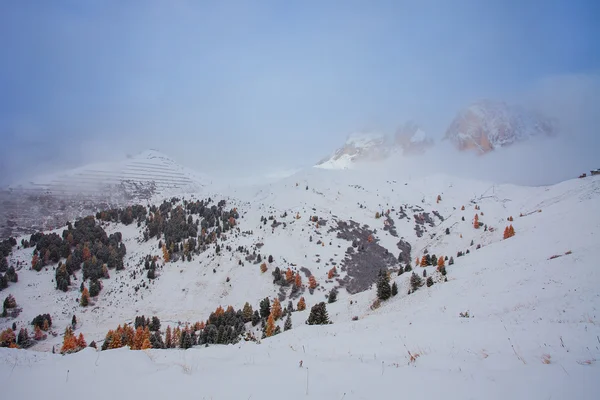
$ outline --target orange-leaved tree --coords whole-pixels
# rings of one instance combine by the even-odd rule
[[[170,324],[169,326],[167,326],[165,337],[165,347],[168,348],[173,348],[172,335]]]
[[[427,260],[426,256],[422,256],[420,263],[421,268],[422,267],[426,267],[428,263],[427,264]]]
[[[302,284],[302,280],[300,274],[301,273],[297,273],[295,277],[295,286],[299,288]]]
[[[273,312],[272,311],[268,318],[265,331],[266,336],[269,337],[273,335],[275,328]]]
[[[445,261],[444,256],[440,256],[438,259],[437,265],[438,269],[440,269],[445,266]]]
[[[72,353],[77,351],[77,341],[70,326],[68,326],[65,330],[62,347],[60,352],[63,354],[68,353]]]
[[[260,269],[262,273],[265,273],[267,271],[267,267],[266,263],[263,262],[260,266]]]
[[[278,320],[281,316],[282,312],[282,308],[280,302],[278,298],[275,298],[272,304],[271,309],[271,314],[275,320]]]
[[[478,214],[475,214],[474,219],[473,225],[475,229],[479,229],[479,218]]]
[[[311,289],[315,289],[317,287],[317,283],[316,279],[312,274],[309,278],[309,288]]]
[[[328,272],[328,279],[333,279],[335,276],[337,272],[336,268],[334,265]]]
[[[83,289],[80,301],[80,305],[84,307],[86,307],[89,305],[90,297],[89,291],[85,286],[84,289]]]
[[[298,311],[302,311],[306,309],[306,305],[304,297],[301,297],[298,302],[297,305],[297,309]]]

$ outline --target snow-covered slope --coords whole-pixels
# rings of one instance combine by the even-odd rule
[[[399,128],[393,137],[389,137],[383,134],[374,132],[363,132],[350,135],[343,146],[338,149],[330,156],[320,161],[315,167],[325,169],[350,169],[362,162],[371,162],[384,160],[393,155],[422,153],[432,146],[433,142],[419,125],[411,121],[406,123]]]
[[[94,213],[99,209],[127,205],[174,195],[202,192],[210,180],[205,176],[178,164],[167,156],[155,150],[148,150],[139,154],[117,162],[92,164],[50,175],[41,176],[26,182],[17,183],[4,190],[0,190],[0,200],[4,206],[0,208],[0,236],[7,236],[65,225],[66,221]]]
[[[354,163],[364,161],[374,161],[384,159],[388,154],[389,150],[386,145],[386,138],[383,134],[371,132],[361,132],[349,135],[344,145],[335,151],[331,156],[320,161],[315,167],[326,169],[348,169],[353,167]]]
[[[551,136],[557,133],[556,122],[537,113],[518,106],[509,105],[503,102],[498,102],[487,100],[483,100],[474,103],[459,112],[446,131],[445,138],[450,140],[461,150],[476,150],[482,153],[536,136]]]
[[[186,350],[131,351],[124,349],[96,353],[89,349],[66,357],[28,351],[0,349],[0,374],[7,398],[36,398],[45,390],[68,398],[77,396],[79,386],[94,399],[119,394],[160,398],[196,393],[205,398],[291,398],[367,399],[395,394],[424,398],[595,398],[600,387],[597,360],[600,356],[598,315],[600,274],[595,262],[600,228],[600,181],[597,177],[567,181],[554,186],[533,188],[477,182],[440,175],[412,181],[395,181],[391,176],[373,176],[365,172],[311,169],[269,185],[238,189],[217,196],[240,211],[239,230],[255,232],[250,235],[230,235],[220,246],[251,246],[261,242],[260,253],[275,257],[264,275],[252,262],[240,266],[237,253],[206,251],[191,262],[166,263],[158,278],[138,293],[132,288],[141,281],[130,276],[141,255],[160,253],[155,241],[144,242],[136,225],[107,224],[107,232],[121,231],[127,248],[127,269],[112,275],[92,308],[81,308],[76,302],[80,294],[76,287],[65,294],[54,289],[52,268],[39,273],[21,268],[18,282],[1,293],[13,293],[23,310],[17,320],[0,320],[0,329],[15,323],[24,327],[37,313],[50,312],[60,333],[76,314],[85,339],[101,341],[107,331],[141,314],[159,316],[164,325],[203,320],[219,305],[241,308],[246,300],[256,307],[260,299],[279,295],[270,275],[275,267],[308,267],[321,286],[312,294],[304,292],[308,310],[292,313],[293,329],[261,342]],[[410,273],[392,274],[400,293],[374,310],[375,287],[351,294],[339,283],[351,275],[352,243],[335,226],[350,220],[369,227],[375,243],[398,257],[400,240],[411,244],[410,263],[421,277],[425,269],[436,283],[408,295]],[[304,325],[311,306],[323,300],[332,287],[341,287],[337,302],[326,305],[334,325],[320,327]],[[433,267],[414,267],[414,259],[423,255],[426,248],[430,254],[454,256],[455,265],[448,266],[447,283]],[[30,262],[31,250],[14,250],[10,260]],[[36,350],[48,350],[62,341],[59,335],[35,346]],[[502,241],[503,230],[512,223],[517,235]],[[327,272],[334,264],[338,266],[339,279],[327,280]],[[261,215],[287,224],[275,227],[260,221]],[[472,221],[476,212],[484,226],[475,230]],[[375,219],[375,213],[390,209],[389,217]],[[265,375],[286,377],[265,382]],[[312,214],[326,223],[309,222]],[[458,251],[471,251],[463,257],[456,257]],[[376,257],[367,246],[364,254]],[[470,319],[458,316],[468,310]],[[390,218],[397,236],[390,231]]]

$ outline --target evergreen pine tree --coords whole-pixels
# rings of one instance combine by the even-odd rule
[[[270,301],[268,297],[265,297],[260,303],[260,314],[261,318],[268,318],[271,312]]]
[[[334,288],[330,291],[328,299],[328,303],[332,303],[336,302],[337,298],[337,290]]]
[[[428,277],[426,281],[427,287],[431,287],[434,283],[432,277],[430,277],[432,276]]]
[[[412,291],[414,292],[415,291],[422,285],[422,280],[417,274],[413,272],[411,276],[410,282]]]
[[[391,297],[391,287],[389,283],[389,278],[386,271],[382,269],[379,273],[379,276],[377,284],[377,295],[378,299],[385,301]]]
[[[395,281],[392,285],[391,290],[391,294],[392,296],[396,296],[398,292],[398,288],[396,283]]]
[[[252,321],[253,314],[253,310],[251,305],[247,302],[246,302],[243,308],[242,312],[243,316],[243,319],[245,323]]]
[[[312,307],[308,320],[305,322],[309,325],[323,325],[329,323],[328,313],[327,312],[326,305],[324,302],[320,302]]]
[[[255,310],[252,316],[252,325],[253,327],[259,324],[261,319],[258,310]]]
[[[284,331],[290,330],[292,328],[292,324],[291,315],[292,314],[288,313],[284,325]]]

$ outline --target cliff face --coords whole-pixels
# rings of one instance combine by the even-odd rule
[[[477,102],[459,112],[446,131],[445,138],[450,140],[461,150],[474,150],[482,153],[486,153],[496,148],[506,146],[519,141],[525,140],[533,136],[544,135],[551,136],[555,134],[557,130],[556,123],[540,114],[516,106],[512,106],[502,102],[495,102],[486,100]]]

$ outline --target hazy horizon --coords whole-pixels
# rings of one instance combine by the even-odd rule
[[[348,134],[365,129],[391,134],[408,119],[418,122],[431,137],[439,139],[458,110],[477,100],[487,98],[537,109],[561,122],[560,140],[544,143],[544,154],[519,160],[517,174],[551,160],[553,173],[543,179],[568,177],[576,169],[598,168],[600,97],[600,52],[596,38],[600,36],[600,5],[593,1],[418,1],[326,3],[228,2],[96,1],[25,1],[0,4],[0,46],[4,52],[0,70],[0,186],[31,176],[94,162],[115,160],[154,147],[180,163],[207,174],[225,175],[265,173],[310,166],[341,145]],[[491,176],[498,164],[486,160]]]

